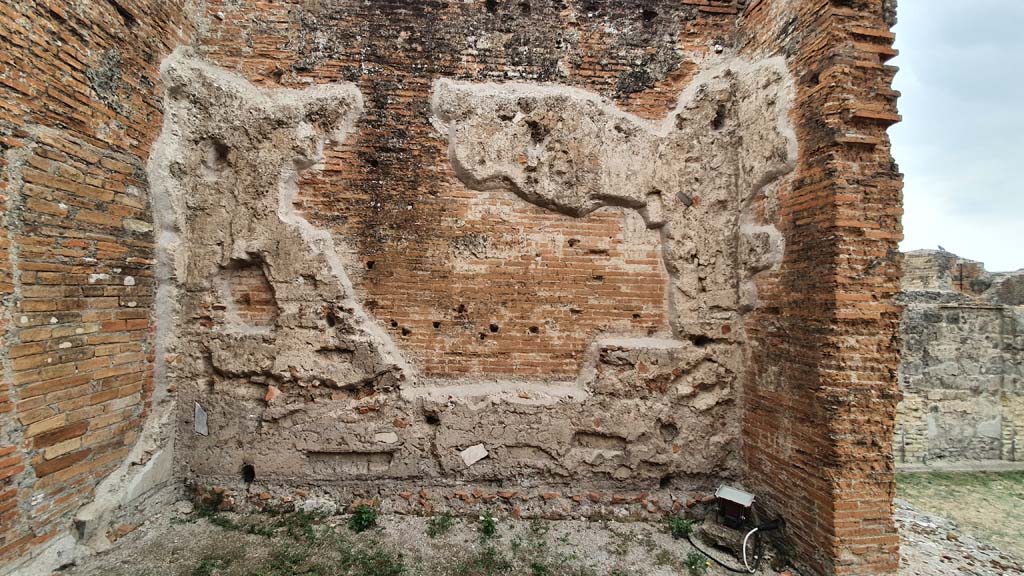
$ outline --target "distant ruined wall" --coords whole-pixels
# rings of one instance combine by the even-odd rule
[[[901,300],[906,306],[901,327],[903,346],[900,380],[904,397],[899,406],[894,448],[898,463],[927,464],[939,461],[1003,460],[1016,461],[1023,459],[1024,407],[1024,300],[1018,287],[1024,284],[1024,273],[988,274],[981,263],[965,260],[947,252],[919,251],[906,254],[904,288]]]

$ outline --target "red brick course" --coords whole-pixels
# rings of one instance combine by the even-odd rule
[[[884,63],[894,55],[884,1],[834,2],[820,0],[790,3],[766,0],[749,5],[740,27],[747,32],[747,50],[757,53],[776,53],[784,48],[799,84],[794,116],[801,152],[798,168],[780,200],[778,225],[787,237],[786,262],[780,271],[759,283],[760,308],[748,321],[754,344],[751,384],[745,393],[744,449],[748,479],[769,506],[786,517],[800,565],[816,572],[840,574],[893,574],[898,566],[898,538],[892,519],[894,467],[890,445],[898,393],[896,373],[900,309],[892,302],[899,289],[900,258],[896,246],[901,237],[901,177],[892,161],[886,128],[899,119],[894,106],[898,94],[890,88],[895,68]]]

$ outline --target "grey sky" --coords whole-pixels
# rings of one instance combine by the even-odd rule
[[[899,107],[905,121],[890,130],[895,157],[906,177],[903,250],[943,247],[964,257],[984,261],[990,271],[1024,269],[1024,68],[1024,0],[900,0],[896,46],[902,54],[892,62],[901,68],[895,87],[903,93]]]

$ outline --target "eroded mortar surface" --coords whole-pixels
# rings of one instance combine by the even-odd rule
[[[565,87],[437,82],[433,101],[434,125],[448,138],[452,162],[460,178],[476,191],[504,188],[539,206],[579,218],[605,205],[637,210],[648,228],[659,230],[668,282],[670,331],[645,337],[607,333],[592,342],[577,380],[426,379],[355,298],[346,270],[347,246],[304,220],[293,207],[299,179],[323,161],[324,145],[343,140],[362,109],[359,94],[352,85],[338,84],[299,90],[261,89],[179,51],[164,64],[166,121],[151,162],[164,271],[161,293],[163,377],[180,395],[179,455],[182,475],[199,487],[224,486],[262,498],[291,498],[284,489],[303,485],[327,497],[381,499],[397,510],[455,507],[498,499],[523,512],[602,514],[611,509],[666,510],[681,506],[686,497],[738,475],[738,405],[744,362],[743,315],[756,306],[752,278],[780,261],[784,246],[770,222],[774,181],[790,169],[795,148],[786,123],[790,83],[781,60],[752,64],[725,57],[710,61],[667,119],[654,123],[626,113],[588,93]],[[645,496],[672,488],[677,496]]]

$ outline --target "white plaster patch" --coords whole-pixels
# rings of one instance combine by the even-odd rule
[[[208,436],[209,434],[207,414],[204,408],[197,402],[194,405],[194,432],[203,436]]]
[[[394,432],[384,432],[378,433],[374,436],[375,441],[380,443],[391,444],[397,443],[399,439],[398,435]]]
[[[483,444],[476,444],[460,452],[460,456],[467,467],[471,466],[484,458],[488,456],[488,452]]]

